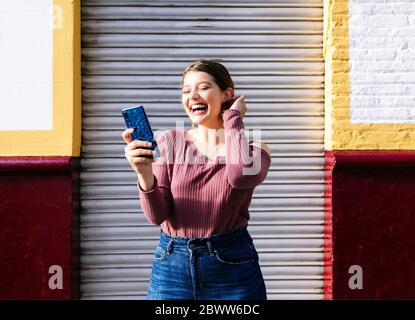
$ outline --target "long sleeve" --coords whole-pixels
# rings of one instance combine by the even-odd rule
[[[165,221],[171,213],[173,199],[170,188],[169,168],[168,159],[167,144],[166,134],[162,133],[156,139],[160,153],[160,156],[152,165],[154,177],[154,187],[150,190],[144,191],[137,181],[137,185],[139,192],[141,206],[148,221],[154,224],[159,225]]]
[[[271,161],[270,157],[267,152],[260,148],[249,144],[244,133],[244,125],[239,111],[228,109],[223,114],[225,133],[226,155],[226,165],[228,180],[232,187],[239,189],[247,189],[254,188],[258,185],[263,182],[267,175]]]

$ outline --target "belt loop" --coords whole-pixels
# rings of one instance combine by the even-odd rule
[[[173,239],[170,239],[170,240],[167,247],[167,253],[170,254],[173,248],[173,241],[174,243]]]
[[[214,251],[211,241],[207,241],[207,244],[210,256],[214,256]]]

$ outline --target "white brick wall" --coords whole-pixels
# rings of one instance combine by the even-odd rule
[[[349,0],[349,17],[350,91],[351,95],[350,108],[351,123],[415,123],[415,0],[398,1],[394,0]]]

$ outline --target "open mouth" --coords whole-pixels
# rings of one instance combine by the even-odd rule
[[[193,105],[191,108],[191,113],[197,115],[201,115],[206,113],[208,109],[207,105],[197,104],[199,105]]]

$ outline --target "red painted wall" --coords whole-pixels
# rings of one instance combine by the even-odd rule
[[[79,162],[77,158],[61,157],[1,157],[0,163],[0,299],[70,299],[79,297],[79,216]],[[48,271],[51,265],[60,265],[63,269],[63,289],[50,289],[48,283],[51,276]]]
[[[334,158],[335,163],[332,175],[332,179],[333,265],[333,299],[415,299],[415,152],[373,151],[369,152],[355,151],[337,151],[332,153],[327,151],[327,159]],[[349,279],[354,275],[348,273],[351,265],[361,265],[363,273],[363,289],[349,289]]]
[[[334,159],[331,154],[327,153],[325,159],[324,181],[325,185],[324,192],[325,203],[324,208],[324,257],[323,261],[324,265],[323,274],[323,300],[333,300],[333,251],[332,212],[332,171],[334,163]]]

